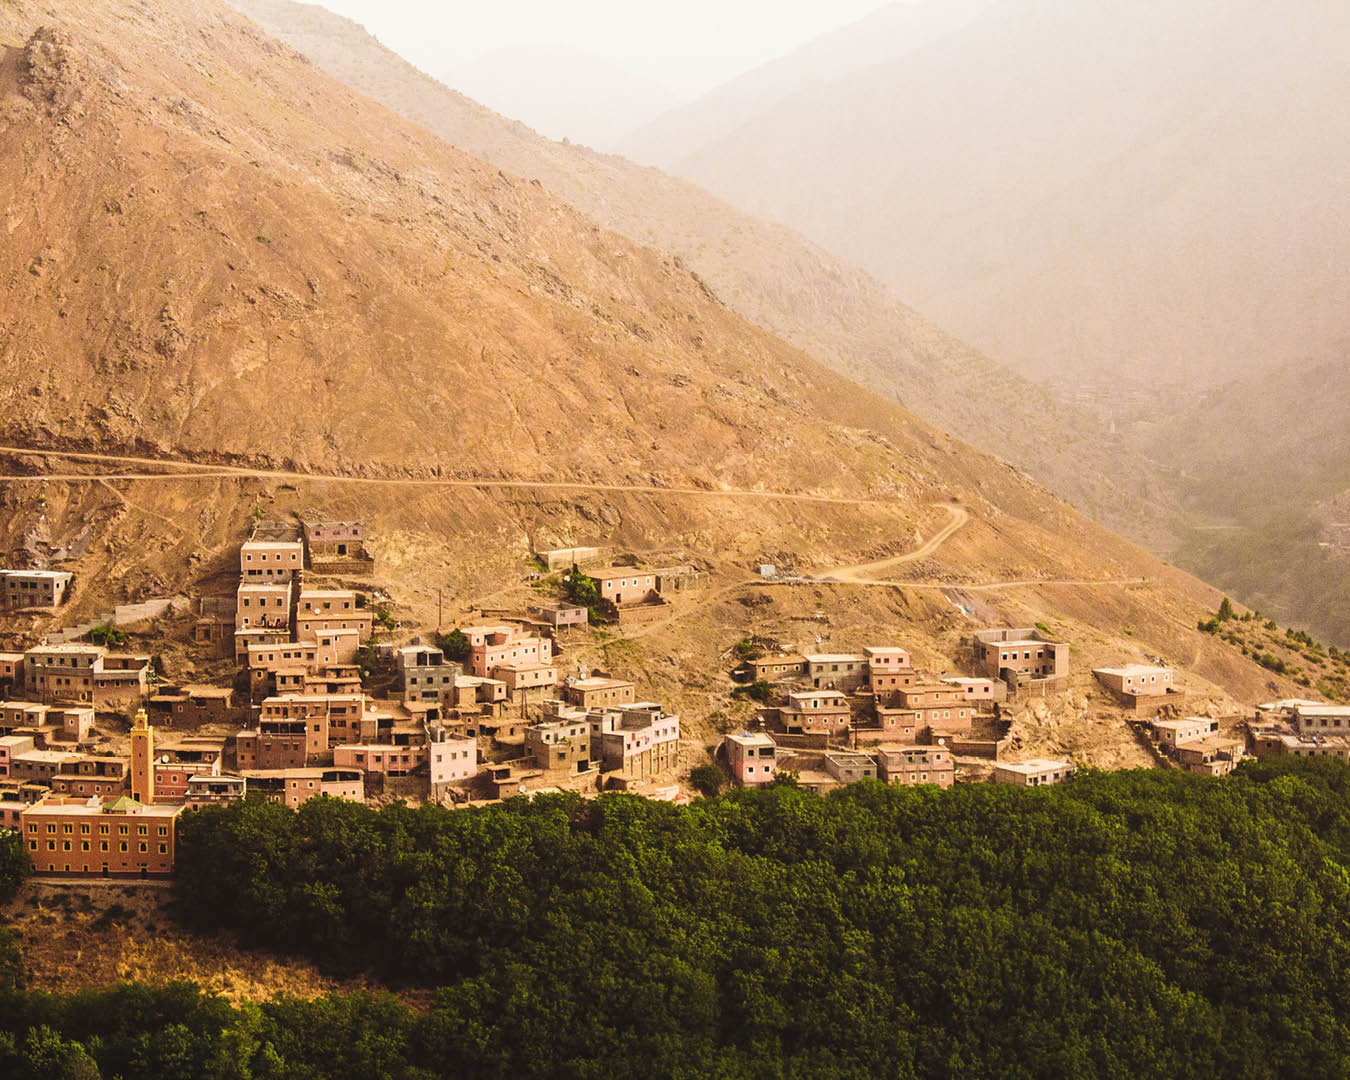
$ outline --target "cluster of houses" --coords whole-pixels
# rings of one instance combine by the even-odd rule
[[[231,594],[203,600],[192,638],[239,671],[235,685],[162,685],[151,657],[87,641],[63,640],[0,656],[0,825],[18,831],[39,873],[150,876],[172,872],[177,820],[185,809],[228,803],[255,793],[293,808],[314,797],[431,799],[461,803],[556,790],[656,790],[680,765],[681,724],[658,703],[640,700],[635,683],[583,668],[563,674],[570,630],[588,623],[587,607],[558,602],[462,628],[453,638],[397,644],[375,638],[388,617],[349,578],[369,577],[374,568],[361,523],[309,517],[297,523],[258,521],[239,551],[239,581]],[[1069,675],[1069,647],[1038,627],[979,630],[968,641],[967,674],[933,676],[916,671],[908,649],[883,644],[852,653],[775,654],[748,661],[748,680],[772,688],[756,730],[726,736],[720,752],[735,783],[759,787],[790,771],[802,786],[821,791],[871,777],[890,784],[951,786],[960,762],[985,761],[995,782],[1025,786],[1060,784],[1074,773],[1067,760],[1006,760],[1010,742],[1002,705],[1020,695],[1047,691]],[[1122,705],[1148,718],[1152,746],[1159,757],[1200,774],[1226,776],[1247,752],[1241,740],[1221,736],[1215,719],[1176,717],[1182,696],[1166,666],[1131,665],[1094,670],[1098,682]],[[1251,753],[1350,756],[1350,708],[1288,700],[1263,707],[1248,729]],[[697,582],[693,569],[610,566],[584,570],[623,618],[660,609],[667,594]],[[55,610],[68,599],[73,576],[53,571],[0,571],[0,602],[6,610]],[[596,549],[570,549],[539,556],[547,567],[599,561]],[[134,717],[128,746],[118,751],[105,719]]]
[[[361,524],[312,518],[299,523],[258,521],[239,551],[239,581],[229,604],[204,600],[192,637],[240,666],[238,687],[205,685],[157,686],[150,658],[77,641],[0,655],[0,690],[30,698],[0,705],[0,823],[21,833],[39,873],[159,876],[172,870],[175,822],[182,810],[260,795],[293,808],[318,795],[359,801],[383,795],[464,802],[546,790],[641,789],[679,764],[680,721],[656,703],[638,701],[635,683],[584,670],[560,679],[556,645],[567,629],[587,623],[587,608],[564,604],[537,607],[527,617],[461,628],[468,654],[452,661],[438,645],[375,643],[376,613],[366,595],[322,579],[372,573]],[[616,568],[597,571],[601,595],[617,606],[650,605],[673,574]],[[129,752],[116,753],[95,726],[99,716],[134,716]],[[156,739],[166,728],[217,732]],[[70,582],[68,574],[58,590],[41,593],[55,607]]]
[[[930,677],[915,670],[908,650],[895,646],[870,646],[858,653],[774,654],[747,661],[751,681],[775,685],[778,702],[760,712],[761,731],[728,736],[722,747],[733,781],[750,787],[770,783],[780,769],[791,771],[801,785],[818,791],[868,777],[890,783],[952,785],[958,756],[994,761],[994,779],[1033,785],[1059,782],[1073,771],[1064,761],[1001,762],[1009,741],[1000,706],[1011,696],[1067,678],[1070,648],[1063,643],[1050,641],[1036,628],[1005,628],[979,631],[969,642],[974,675]]]
[[[1248,743],[1252,753],[1258,757],[1289,755],[1305,757],[1334,757],[1350,763],[1350,706],[1329,704],[1312,700],[1288,699],[1260,706],[1248,726]]]

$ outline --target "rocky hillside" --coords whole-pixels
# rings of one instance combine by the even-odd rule
[[[235,0],[235,6],[339,80],[450,142],[516,176],[533,179],[599,223],[635,241],[672,253],[707,282],[716,296],[745,318],[804,350],[828,366],[980,448],[1006,458],[1110,526],[1163,549],[1171,541],[1170,500],[1153,481],[1147,463],[1086,418],[1059,407],[1047,393],[946,334],[897,299],[879,280],[837,259],[792,230],[748,216],[691,183],[579,145],[551,140],[482,106],[413,67],[354,23],[317,6],[286,0]],[[956,17],[955,11],[923,21],[933,33]],[[888,25],[907,20],[903,13],[890,15]]]

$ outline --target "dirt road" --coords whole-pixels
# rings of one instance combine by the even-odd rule
[[[813,577],[841,582],[872,583],[867,577],[891,568],[924,559],[934,554],[947,540],[968,523],[970,515],[964,507],[947,503],[937,504],[948,513],[950,519],[946,525],[927,541],[908,553],[870,563],[838,568],[817,573]]]
[[[552,491],[586,491],[623,494],[646,494],[804,502],[814,504],[898,508],[895,499],[855,498],[756,489],[676,487],[656,485],[602,483],[585,481],[544,481],[491,478],[378,477],[213,465],[180,460],[0,446],[0,454],[48,457],[99,464],[148,466],[181,471],[173,472],[149,472],[0,474],[0,483],[96,483],[112,481],[168,483],[218,479],[257,479],[290,483],[325,483],[478,489],[510,489]]]

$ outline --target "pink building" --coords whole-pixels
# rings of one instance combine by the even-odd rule
[[[1129,665],[1124,667],[1094,669],[1093,673],[1102,684],[1118,696],[1156,696],[1165,695],[1173,689],[1174,677],[1171,668],[1148,665]]]
[[[608,567],[583,572],[597,582],[600,596],[618,606],[624,606],[648,602],[660,598],[658,579],[655,573],[630,567]]]
[[[502,627],[488,629],[477,642],[470,638],[469,673],[476,676],[497,678],[495,671],[500,665],[521,668],[546,667],[552,663],[552,643],[549,639],[524,635],[516,627]]]
[[[344,744],[333,748],[333,764],[338,767],[357,768],[368,774],[372,773],[396,777],[409,775],[427,760],[427,747],[422,745],[365,744]]]
[[[989,704],[1006,701],[1008,687],[999,680],[988,678],[949,677],[941,680],[942,684],[954,687],[962,691],[966,702],[976,704]]]
[[[0,737],[0,778],[7,779],[12,776],[12,765],[15,756],[34,750],[34,739],[30,736],[9,735]]]
[[[772,782],[776,774],[776,762],[777,748],[772,738],[763,732],[727,735],[724,741],[730,771],[735,782],[743,786],[760,786]]]
[[[477,739],[469,738],[446,737],[432,742],[427,746],[432,797],[438,796],[446,785],[465,782],[477,776],[479,769]]]

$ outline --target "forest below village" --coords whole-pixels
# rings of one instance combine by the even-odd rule
[[[1161,771],[1089,773],[1064,786],[1032,790],[986,785],[905,789],[864,782],[820,798],[786,783],[675,806],[628,796],[549,796],[469,810],[383,808],[319,799],[295,811],[261,801],[197,812],[184,819],[176,885],[182,916],[205,931],[234,928],[251,944],[377,975],[394,990],[433,988],[416,1010],[392,995],[352,994],[234,1006],[185,984],[56,995],[24,990],[20,959],[8,947],[0,1005],[0,1073],[39,1077],[253,1078],[594,1077],[1055,1077],[1346,1076],[1350,1066],[1350,770],[1336,761],[1251,762],[1225,781]],[[24,860],[14,841],[0,851],[5,893],[21,886]]]

